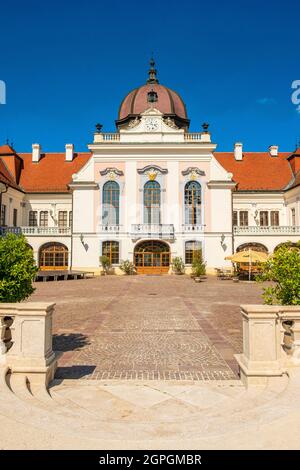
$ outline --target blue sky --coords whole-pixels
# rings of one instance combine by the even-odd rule
[[[17,151],[30,151],[32,142],[40,142],[45,151],[63,151],[65,143],[74,143],[76,150],[86,150],[86,146],[92,139],[95,123],[102,123],[106,132],[114,131],[119,104],[128,91],[145,82],[150,54],[154,51],[160,82],[179,92],[185,101],[191,123],[191,131],[199,131],[204,121],[209,121],[213,139],[218,145],[218,150],[231,150],[235,141],[243,141],[245,150],[262,151],[272,144],[278,144],[281,150],[293,150],[300,135],[300,116],[291,100],[291,83],[300,78],[299,53],[299,34],[300,2],[288,0],[282,1],[183,1],[152,0],[147,2],[133,0],[121,1],[57,1],[45,2],[30,1],[1,2],[0,80],[5,80],[7,91],[7,104],[0,106],[0,143],[9,138]]]

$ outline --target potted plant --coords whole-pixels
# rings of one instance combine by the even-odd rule
[[[109,271],[111,267],[110,259],[105,255],[101,255],[99,259],[100,260],[100,264],[102,268],[102,272],[101,275],[105,275],[109,274]]]
[[[121,260],[119,268],[127,275],[133,275],[135,271],[135,268],[133,263],[129,260]]]
[[[180,275],[184,274],[185,270],[185,266],[183,261],[181,257],[174,257],[172,260],[172,268],[175,273],[175,274]]]
[[[202,250],[200,249],[194,252],[193,260],[192,265],[192,272],[195,282],[201,282],[203,276],[205,276],[206,272],[206,263],[203,261]]]

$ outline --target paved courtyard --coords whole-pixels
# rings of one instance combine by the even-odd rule
[[[115,379],[172,380],[220,380],[237,378],[237,367],[233,355],[242,351],[242,324],[239,308],[240,304],[261,302],[261,286],[254,283],[241,282],[235,285],[232,281],[222,281],[209,277],[199,285],[186,276],[110,276],[84,280],[36,283],[36,291],[30,300],[56,302],[54,321],[54,349],[62,352],[56,378]]]

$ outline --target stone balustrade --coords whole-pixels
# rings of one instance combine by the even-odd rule
[[[26,302],[22,303],[0,303],[0,329],[1,333],[0,344],[0,367],[4,367],[8,372],[8,376],[15,374],[23,375],[26,383],[34,382],[46,387],[53,378],[57,364],[57,357],[53,351],[52,346],[52,318],[55,304],[39,302]]]
[[[28,235],[33,236],[70,236],[71,234],[71,227],[59,227],[57,226],[53,227],[31,226],[21,226],[19,227],[0,227],[0,235],[4,235],[7,233],[11,233]]]
[[[182,227],[183,232],[189,232],[187,233],[193,232],[200,233],[204,232],[205,225],[197,224],[183,224]]]
[[[151,238],[153,237],[163,239],[174,239],[175,234],[174,233],[174,224],[133,224],[131,230],[131,235],[133,239],[144,238]]]
[[[296,235],[300,235],[300,226],[234,226],[233,229],[235,235],[246,235],[250,234],[267,235],[277,234]]]
[[[116,233],[114,234],[121,232],[122,228],[122,226],[117,224],[101,224],[98,229],[100,233]]]
[[[241,310],[243,321],[243,353],[235,356],[239,366],[241,378],[243,382],[246,386],[253,385],[265,385],[270,377],[279,377],[288,372],[290,367],[300,366],[300,306],[245,305],[241,305]]]

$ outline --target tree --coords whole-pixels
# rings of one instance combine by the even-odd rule
[[[258,281],[269,281],[273,282],[272,286],[264,287],[263,297],[266,304],[295,305],[300,305],[300,243],[293,245],[290,243],[280,246],[268,260],[262,266],[262,273],[257,278]]]
[[[6,236],[0,237],[0,302],[19,302],[29,297],[35,290],[32,284],[38,269],[36,266],[32,250],[27,243],[26,239],[23,235],[7,234]]]
[[[108,274],[111,267],[111,263],[109,257],[105,256],[107,255],[103,255],[99,257],[100,265],[101,265],[105,274]]]
[[[197,249],[199,250],[195,250],[193,257],[192,266],[192,272],[195,277],[199,277],[205,275],[206,273],[206,264],[203,260],[202,251],[202,249]]]

